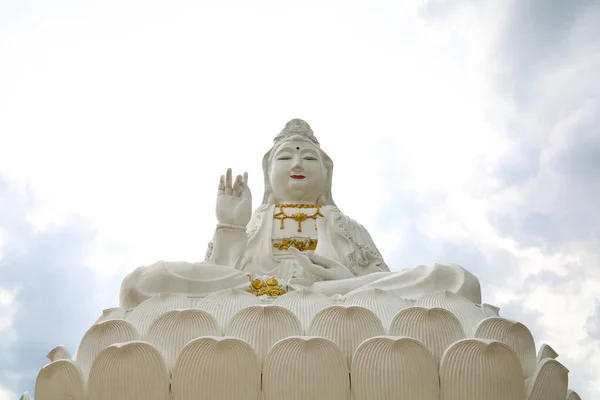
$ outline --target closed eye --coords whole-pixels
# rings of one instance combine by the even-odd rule
[[[290,156],[280,156],[282,157],[278,157],[277,160],[290,160],[293,158]]]
[[[317,161],[317,158],[312,156],[307,156],[303,158],[304,160]]]

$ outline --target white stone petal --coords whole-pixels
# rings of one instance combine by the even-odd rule
[[[270,348],[278,341],[287,337],[294,336],[299,336],[303,334],[303,330],[300,321],[293,312],[283,307],[271,305],[256,305],[245,307],[233,316],[226,333],[229,336],[240,338],[250,344],[254,349],[262,362]]]
[[[412,338],[389,337],[377,337],[366,340],[358,347],[354,355],[351,370],[353,399],[358,400],[385,399],[404,399],[439,400],[439,377],[437,367],[433,356],[424,344]]]
[[[27,392],[24,392],[22,396],[21,395],[20,400],[32,400],[31,396],[30,396],[29,392],[25,391]]]
[[[261,384],[261,373],[260,362],[256,354],[249,344],[239,339],[218,337],[218,338],[203,337],[194,340],[186,345],[180,354],[173,369],[172,382],[172,400],[215,399],[256,400],[260,394]]]
[[[556,359],[558,356],[558,354],[550,345],[546,344],[542,344],[542,345],[539,350],[536,359],[539,364],[543,359],[547,358]]]
[[[357,347],[365,340],[377,336],[385,335],[384,327],[378,317],[371,311],[365,308],[357,306],[348,306],[336,305],[327,307],[316,314],[311,323],[309,329],[309,335],[314,336],[320,336],[331,340],[339,346],[347,357],[348,367],[351,365],[352,356]]]
[[[50,363],[43,367],[36,378],[34,396],[36,400],[54,400],[59,399],[86,400],[84,385],[81,373],[76,364],[71,360],[61,359]]]
[[[195,309],[187,309],[185,310],[175,310],[169,311],[161,315],[153,322],[148,331],[147,340],[155,346],[164,358],[168,370],[171,371],[180,352],[188,342],[202,336],[217,336],[221,333],[216,319],[206,311]]]
[[[453,343],[466,337],[464,330],[461,324],[455,316],[450,311],[440,308],[409,307],[399,312],[394,318],[390,326],[389,335],[394,336],[404,336],[416,339],[423,343],[432,352],[436,365],[439,366],[440,361],[445,350]]]
[[[308,331],[312,319],[317,312],[328,306],[336,304],[334,300],[322,294],[304,288],[299,290],[289,292],[275,299],[273,305],[281,306],[286,308],[293,312],[301,321],[304,331]]]
[[[478,324],[482,319],[486,318],[485,314],[481,307],[476,305],[470,301],[457,294],[447,291],[435,293],[426,295],[420,298],[416,301],[415,306],[432,308],[430,307],[434,307],[446,309],[456,316],[463,326],[467,336],[473,335]]]
[[[450,346],[443,355],[440,365],[440,400],[463,400],[467,399],[490,400],[525,400],[524,378],[523,373],[518,357],[506,344],[500,342],[481,339],[463,339]]]
[[[263,400],[307,400],[348,400],[350,393],[349,371],[345,355],[336,344],[326,338],[302,337],[289,337],[278,342],[272,347],[265,360],[263,374]]]
[[[112,319],[125,319],[126,315],[128,314],[128,310],[127,309],[116,307],[118,308],[111,308],[103,310],[102,314],[98,319],[96,322],[97,323]]]
[[[67,348],[63,346],[58,346],[53,349],[47,354],[47,357],[51,362],[63,359],[71,359],[70,353],[69,352]]]
[[[134,325],[140,334],[140,338],[145,339],[148,331],[151,325],[159,316],[168,311],[191,308],[191,302],[189,298],[181,296],[176,296],[165,294],[160,294],[146,300],[133,309],[126,317],[127,321]]]
[[[94,325],[87,331],[82,340],[78,349],[76,360],[77,364],[80,368],[84,382],[87,381],[92,364],[100,352],[112,344],[126,342],[139,339],[139,335],[135,327],[125,320],[109,320]]]
[[[134,341],[125,343],[114,344],[106,348],[98,355],[91,368],[88,386],[88,400],[169,400],[169,380],[165,363],[157,349],[149,343],[140,341]]]
[[[581,397],[575,392],[571,390],[569,390],[567,396],[567,400],[581,400]]]
[[[533,376],[536,366],[536,354],[534,338],[528,328],[522,324],[517,322],[498,317],[491,317],[483,320],[479,323],[474,336],[477,338],[500,341],[506,344],[515,352],[519,359],[523,369],[525,379]]]
[[[568,388],[568,369],[556,360],[549,358],[545,358],[537,366],[535,373],[529,383],[527,400],[561,400],[566,399]]]
[[[386,330],[388,329],[393,318],[399,311],[410,306],[411,304],[397,295],[383,289],[373,288],[354,292],[353,292],[346,297],[345,305],[354,305],[366,308],[374,312],[380,319]]]
[[[214,293],[206,297],[196,306],[197,308],[208,312],[215,317],[220,326],[221,332],[225,332],[226,329],[231,319],[238,311],[247,306],[260,304],[260,300],[255,296],[247,292],[240,289],[228,289]]]
[[[483,305],[482,303],[482,309],[486,317],[499,317],[499,313],[500,309],[499,307],[484,303]]]

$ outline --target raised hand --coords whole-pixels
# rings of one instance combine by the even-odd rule
[[[226,174],[221,176],[218,189],[217,198],[216,213],[217,219],[220,224],[224,224],[245,227],[250,220],[252,210],[251,199],[251,193],[248,184],[248,174],[238,175],[233,183],[232,180],[232,171],[230,167],[226,172]]]

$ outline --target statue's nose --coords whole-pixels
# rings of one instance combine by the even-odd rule
[[[293,160],[292,167],[292,171],[295,172],[300,172],[303,170],[302,161],[300,157],[294,157]]]

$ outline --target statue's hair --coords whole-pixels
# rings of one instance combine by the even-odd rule
[[[293,119],[287,123],[283,130],[275,137],[273,146],[265,155],[262,162],[264,181],[264,194],[262,204],[273,204],[277,202],[273,194],[270,181],[270,174],[269,167],[272,161],[272,157],[280,146],[286,142],[291,141],[305,141],[314,145],[320,154],[324,165],[326,169],[327,181],[327,185],[325,193],[321,194],[317,200],[317,204],[322,205],[335,205],[332,196],[332,184],[333,162],[329,156],[321,149],[318,141],[309,125],[305,121],[298,119]]]
[[[283,129],[274,139],[274,144],[288,140],[290,140],[289,138],[293,136],[302,136],[304,140],[308,140],[318,147],[321,146],[320,145],[311,128],[308,123],[300,119],[292,119],[287,123]]]

